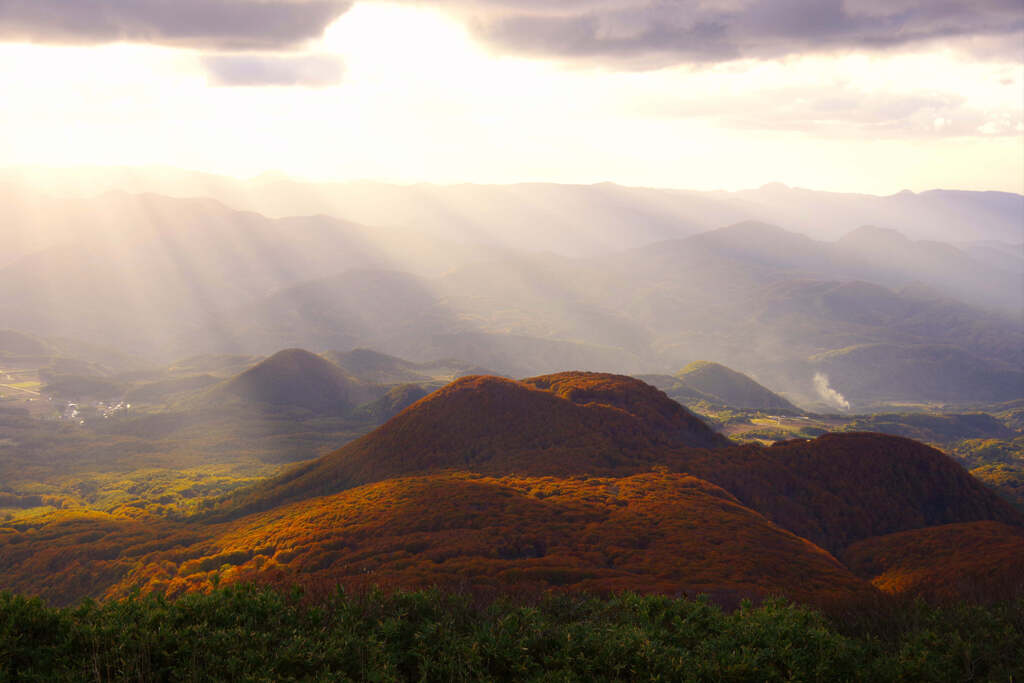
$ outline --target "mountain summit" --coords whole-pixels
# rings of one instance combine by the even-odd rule
[[[659,390],[631,377],[602,373],[568,372],[516,381],[492,376],[468,376],[455,381],[410,406],[375,431],[311,463],[294,468],[256,490],[244,509],[264,509],[279,502],[322,495],[393,477],[449,470],[464,470],[496,475],[521,475],[616,474],[651,470],[651,466],[663,464],[665,451],[682,448],[706,449],[727,446],[729,442]]]
[[[229,397],[255,403],[306,408],[315,412],[334,413],[348,412],[357,405],[370,399],[370,387],[327,360],[308,351],[293,348],[280,351],[214,389],[210,396],[220,398]]]

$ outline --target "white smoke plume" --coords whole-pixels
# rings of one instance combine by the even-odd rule
[[[850,404],[841,393],[830,386],[828,376],[820,372],[816,372],[813,379],[814,386],[819,396],[827,403],[843,410],[850,410]]]

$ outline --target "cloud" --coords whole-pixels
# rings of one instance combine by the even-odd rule
[[[292,86],[317,88],[334,86],[340,82],[344,73],[344,63],[335,56],[318,54],[291,56],[269,55],[230,54],[202,56],[201,61],[211,84],[218,86]]]
[[[321,35],[328,24],[349,9],[352,0],[0,0],[0,41],[30,42],[60,44],[97,44],[123,41],[220,50],[271,50],[291,48]]]
[[[1022,120],[1020,109],[981,109],[961,94],[937,92],[896,92],[888,90],[866,91],[849,84],[826,84],[768,88],[742,93],[699,98],[676,94],[666,94],[647,100],[640,113],[660,118],[713,118],[717,124],[735,129],[797,131],[833,138],[868,137],[909,137],[1016,136]]]
[[[796,54],[891,50],[934,41],[967,49],[981,58],[1019,60],[1024,30],[1024,4],[1016,0],[561,0],[415,0],[417,5],[434,5],[462,17],[478,37],[502,52],[560,58],[641,69],[680,64],[706,64],[744,58],[772,59]],[[354,0],[0,0],[0,40],[64,44],[94,44],[124,41],[224,51],[289,49],[321,36],[327,26],[351,7]]]
[[[439,4],[456,7],[467,19],[477,35],[497,48],[513,53],[614,63],[639,69],[683,63],[711,63],[743,58],[773,59],[796,54],[902,49],[930,41],[952,42],[999,58],[1020,59],[1020,38],[1024,29],[1024,7],[1019,0],[582,0],[543,4],[534,0],[494,0],[488,1],[450,0]]]
[[[850,404],[841,393],[830,386],[828,376],[820,372],[816,372],[813,378],[813,383],[816,391],[823,401],[830,405],[846,411],[850,410]]]

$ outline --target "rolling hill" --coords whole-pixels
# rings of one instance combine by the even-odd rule
[[[729,442],[659,391],[632,378],[594,373],[565,373],[518,382],[491,376],[465,376],[415,403],[379,429],[329,455],[289,471],[251,493],[241,504],[243,510],[265,509],[282,502],[322,495],[392,477],[456,469],[496,474],[532,476],[645,471],[660,463],[659,453],[670,447],[719,448]]]
[[[673,376],[652,375],[650,381],[680,403],[691,401],[705,401],[712,404],[743,409],[790,413],[800,412],[798,408],[786,399],[756,382],[747,376],[718,363],[707,361],[694,361]]]
[[[935,526],[872,538],[851,545],[842,556],[845,562],[855,573],[868,579],[882,591],[892,594],[910,592],[936,599],[946,600],[967,598],[982,601],[989,601],[1019,595],[1024,588],[1024,529],[991,521],[978,522]]]
[[[1024,518],[941,452],[905,438],[863,433],[833,434],[771,446],[733,446],[657,389],[632,378],[598,373],[567,372],[518,381],[486,376],[467,376],[415,402],[376,430],[338,450],[225,499],[209,515],[188,519],[66,511],[0,526],[0,585],[43,594],[55,602],[70,602],[84,595],[118,597],[138,589],[175,595],[238,581],[355,588],[441,585],[466,590],[568,590],[682,593],[707,592],[724,603],[781,592],[815,604],[862,602],[880,590],[900,594],[926,591],[932,574],[951,595],[962,587],[1010,590]],[[276,355],[224,386],[259,387],[266,377],[298,376],[311,367],[321,376],[326,359],[292,349]]]
[[[278,572],[307,584],[339,582],[349,587],[439,586],[496,589],[500,588],[659,592],[671,594],[709,592],[724,600],[783,592],[811,602],[868,596],[871,591],[828,553],[776,526],[710,483],[678,474],[648,473],[619,478],[566,479],[445,475],[391,479],[253,515],[217,529],[215,538],[165,557],[205,554],[177,564],[176,571],[161,566],[161,555],[153,555],[149,564],[126,575],[116,593],[134,584],[174,593],[205,588],[209,567],[232,566],[221,578],[229,582],[246,577],[271,581]]]
[[[326,359],[301,349],[286,349],[277,353],[212,389],[206,395],[204,400],[212,404],[226,400],[237,399],[248,403],[304,408],[317,412],[336,414],[351,412],[356,406],[379,397],[382,389],[352,377]]]
[[[219,516],[232,516],[395,477],[461,470],[496,476],[623,476],[659,466],[701,477],[729,491],[744,504],[787,529],[834,553],[861,539],[927,526],[985,520],[1021,524],[1021,515],[942,452],[908,439],[869,433],[828,434],[813,440],[782,442],[770,447],[732,445],[658,390],[632,378],[591,373],[565,373],[515,382],[491,377],[466,377],[420,400],[375,431],[329,455],[297,467],[235,499]]]
[[[729,491],[741,501],[783,527],[834,553],[859,540],[918,528],[955,523],[993,520],[1015,525],[1024,524],[1021,514],[971,475],[962,466],[938,450],[908,439],[873,433],[826,434],[815,439],[780,442],[768,447],[745,445],[710,455],[699,452],[682,453],[674,468],[711,481]]]

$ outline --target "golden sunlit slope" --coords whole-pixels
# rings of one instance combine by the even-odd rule
[[[87,596],[100,597],[142,558],[157,551],[186,548],[210,533],[202,527],[171,523],[156,517],[131,518],[99,512],[77,511],[59,511],[27,523],[8,523],[0,527],[0,589],[41,596],[56,604],[69,604]]]
[[[593,373],[563,373],[519,382],[491,376],[472,376],[459,379],[417,402],[372,433],[316,461],[298,467],[254,490],[241,504],[243,510],[265,509],[282,502],[331,493],[391,477],[450,469],[509,475],[617,474],[647,470],[666,461],[660,453],[670,448],[718,448],[729,443],[660,391],[630,377]]]
[[[219,526],[213,536],[188,549],[154,553],[123,579],[113,593],[123,593],[138,585],[145,591],[210,590],[212,573],[219,573],[219,580],[297,581],[309,585],[412,587],[435,585],[503,590],[531,587],[594,591],[619,590],[671,593],[710,592],[723,599],[779,593],[812,602],[869,595],[872,590],[822,549],[784,530],[740,504],[725,491],[705,481],[679,474],[649,473],[619,479],[488,477],[459,473],[387,480],[329,496],[302,501]]]
[[[936,526],[867,539],[851,545],[842,556],[847,565],[857,574],[872,581],[875,586],[887,593],[910,593],[945,599],[955,598],[994,599],[1017,596],[1024,592],[1024,528],[991,521]]]

